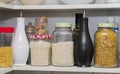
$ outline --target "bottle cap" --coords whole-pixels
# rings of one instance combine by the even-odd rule
[[[0,33],[4,32],[5,33],[13,33],[14,31],[14,27],[0,27]]]
[[[113,27],[111,28],[115,27],[115,24],[113,23],[100,23],[99,22],[98,27]]]
[[[72,24],[70,23],[56,23],[55,27],[72,27]]]
[[[114,28],[114,30],[119,30],[119,28]]]

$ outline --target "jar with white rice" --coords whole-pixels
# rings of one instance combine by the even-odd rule
[[[55,66],[73,66],[74,64],[73,51],[73,47],[72,34],[71,25],[72,27],[71,23],[56,23],[55,27],[55,31],[53,32],[52,45],[52,64]]]
[[[51,64],[51,41],[50,43],[51,36],[47,35],[41,35],[43,36],[39,35],[35,35],[31,36],[32,39],[30,43],[31,55],[31,65],[36,66],[46,66]]]

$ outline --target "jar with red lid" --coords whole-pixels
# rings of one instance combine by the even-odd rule
[[[47,66],[51,64],[51,36],[49,35],[32,35],[30,36],[31,40],[30,43],[31,57],[31,65],[36,66]]]
[[[11,44],[12,46],[12,41],[14,29],[13,27],[0,27],[0,67],[11,67],[13,63],[12,51],[12,47]]]

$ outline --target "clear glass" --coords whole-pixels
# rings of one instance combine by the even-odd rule
[[[68,27],[56,27],[56,28],[52,35],[53,35],[53,40],[52,41],[53,43],[62,42],[72,41],[72,31],[70,26],[70,28]]]
[[[54,32],[53,32],[52,47],[52,64],[55,66],[73,66],[74,65],[73,52],[73,45],[72,36],[72,32],[71,27],[56,27]]]
[[[117,67],[118,59],[118,40],[117,35],[113,29],[114,28],[106,28],[102,27],[104,28],[98,28],[100,29],[96,32],[95,37],[95,56],[94,63],[96,67],[105,67],[109,68],[113,67]]]
[[[12,41],[12,35],[13,37],[12,33],[0,33],[0,67],[12,67],[13,62],[11,61],[13,61],[12,52],[12,45],[11,47]]]

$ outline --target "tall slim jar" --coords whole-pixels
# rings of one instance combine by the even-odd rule
[[[29,45],[27,37],[25,31],[25,19],[21,17],[17,18],[17,26],[14,38],[13,45],[13,53],[14,57],[13,55],[14,59],[14,65],[19,65],[19,66],[23,65],[27,65],[26,64],[28,58],[29,52]]]

